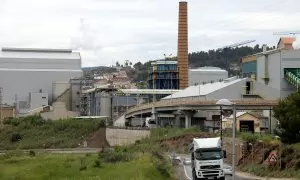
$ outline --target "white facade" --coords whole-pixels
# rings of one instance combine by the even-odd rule
[[[228,78],[228,72],[225,70],[221,69],[217,67],[200,67],[202,68],[194,69],[190,69],[189,72],[189,86],[195,85],[196,84],[200,84],[204,82],[209,83],[212,81],[214,81],[214,82],[222,80]]]
[[[17,103],[20,109],[33,109],[39,106],[45,105],[44,98],[40,101],[36,101],[36,99],[30,99],[30,95],[36,95],[41,92],[48,94],[47,98],[51,105],[53,98],[53,83],[59,81],[68,81],[73,78],[82,76],[81,63],[81,58],[79,52],[72,52],[71,50],[39,49],[25,49],[7,48],[3,48],[0,54],[0,85],[3,89],[3,103],[11,105]],[[31,101],[35,101],[35,103],[31,103]]]

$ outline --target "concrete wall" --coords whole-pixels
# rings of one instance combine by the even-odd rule
[[[112,146],[121,145],[125,145],[135,143],[135,141],[150,136],[150,131],[148,130],[135,130],[123,129],[119,129],[107,128],[106,131],[106,136],[107,140],[111,147]]]

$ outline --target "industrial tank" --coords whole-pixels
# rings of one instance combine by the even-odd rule
[[[112,113],[112,103],[111,94],[108,92],[103,92],[105,91],[101,92],[100,97],[100,116],[106,116],[111,117]]]
[[[215,82],[218,81],[228,78],[228,72],[225,70],[221,69],[217,67],[203,67],[195,69],[190,69],[189,72],[189,86],[192,86],[196,84],[200,84],[205,82],[207,83],[213,81]]]

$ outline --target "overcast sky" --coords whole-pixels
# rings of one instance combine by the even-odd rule
[[[0,47],[67,48],[81,50],[84,66],[109,65],[118,61],[122,62],[127,59],[133,62],[162,58],[164,53],[176,55],[177,43],[178,0],[0,0]],[[257,41],[249,45],[262,44],[275,45],[280,37],[272,35],[274,31],[291,31],[300,30],[300,21],[299,0],[253,0],[249,1],[239,0],[188,0],[189,16],[189,52],[219,48],[223,46],[241,41],[252,39]]]

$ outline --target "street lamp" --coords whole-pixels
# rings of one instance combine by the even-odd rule
[[[279,145],[279,156],[280,160],[279,163],[280,163],[279,166],[281,171],[282,162],[281,153],[281,138],[279,136],[275,136],[275,138],[279,140],[280,144]]]
[[[222,106],[231,106],[232,104],[232,102],[227,99],[221,99],[217,101],[216,104],[219,105],[220,105],[220,134],[222,143],[223,143],[223,139],[222,134],[223,134],[222,132],[223,130],[222,127],[223,129],[222,124],[222,119],[223,113]],[[200,94],[199,95],[200,97]]]
[[[235,141],[236,125],[236,106],[234,102],[233,104],[230,100],[226,99],[221,99],[216,102],[217,105],[220,105],[220,109],[223,106],[233,106],[233,115],[234,117],[232,125],[232,130],[233,128],[232,133],[233,131],[232,136],[232,175],[233,173],[232,180],[236,179],[235,178]],[[221,131],[221,140],[222,138],[222,129]],[[221,119],[221,123],[222,125],[222,121]],[[222,143],[223,145],[223,140]],[[221,110],[222,112],[222,109]]]

